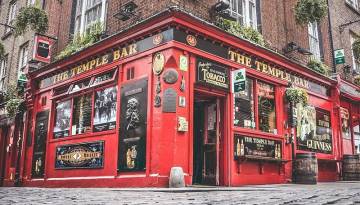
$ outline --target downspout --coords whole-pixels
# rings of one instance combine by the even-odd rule
[[[331,18],[329,0],[327,0],[328,10],[328,18],[329,32],[330,48],[331,52],[332,60],[333,73],[336,73],[336,67],[335,60],[334,51],[333,36],[332,31]]]

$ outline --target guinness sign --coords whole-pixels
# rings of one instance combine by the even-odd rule
[[[228,90],[229,88],[229,70],[226,68],[220,65],[210,61],[203,59],[197,59],[197,82],[212,86],[218,88]]]

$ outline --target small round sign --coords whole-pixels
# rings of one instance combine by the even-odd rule
[[[156,35],[153,37],[153,43],[154,45],[158,45],[162,42],[163,38],[163,36],[161,33]]]
[[[169,69],[168,69],[164,72],[163,79],[165,83],[172,84],[176,83],[178,79],[178,72],[175,70],[177,69],[171,68]]]
[[[189,45],[195,47],[197,44],[197,40],[195,36],[191,35],[187,35],[186,40]]]
[[[153,71],[154,75],[160,75],[162,72],[164,67],[165,61],[165,56],[161,53],[156,53],[153,58]]]

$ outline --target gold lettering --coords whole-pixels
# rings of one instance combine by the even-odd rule
[[[271,76],[272,74],[272,76],[276,77],[276,76],[275,72],[276,68],[268,66],[269,71],[268,71]]]
[[[115,61],[119,59],[120,57],[120,50],[117,50],[113,52],[113,61]]]
[[[262,71],[261,70],[262,63],[258,61],[255,61],[256,68],[258,71]]]
[[[122,48],[121,58],[123,58],[129,55],[128,54],[128,53],[126,48]]]
[[[231,61],[236,61],[235,58],[235,56],[238,54],[232,51],[230,49],[228,53],[229,56]]]
[[[90,69],[93,69],[96,64],[96,60],[94,59],[90,61]]]
[[[137,53],[137,44],[133,44],[129,45],[129,55],[131,55]]]
[[[251,58],[247,57],[246,58],[246,64],[245,65],[249,67],[251,67]]]
[[[100,61],[100,58],[96,58],[96,64],[95,68],[102,65]]]
[[[108,62],[108,55],[104,55],[102,58],[102,65],[109,63]]]

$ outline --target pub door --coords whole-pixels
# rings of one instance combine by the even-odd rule
[[[203,98],[195,99],[194,108],[194,120],[193,118],[194,126],[194,148],[193,165],[194,169],[193,178],[193,184],[219,185],[220,165],[220,148],[222,128],[220,120],[222,115],[221,112],[220,98],[213,97],[211,98]]]

